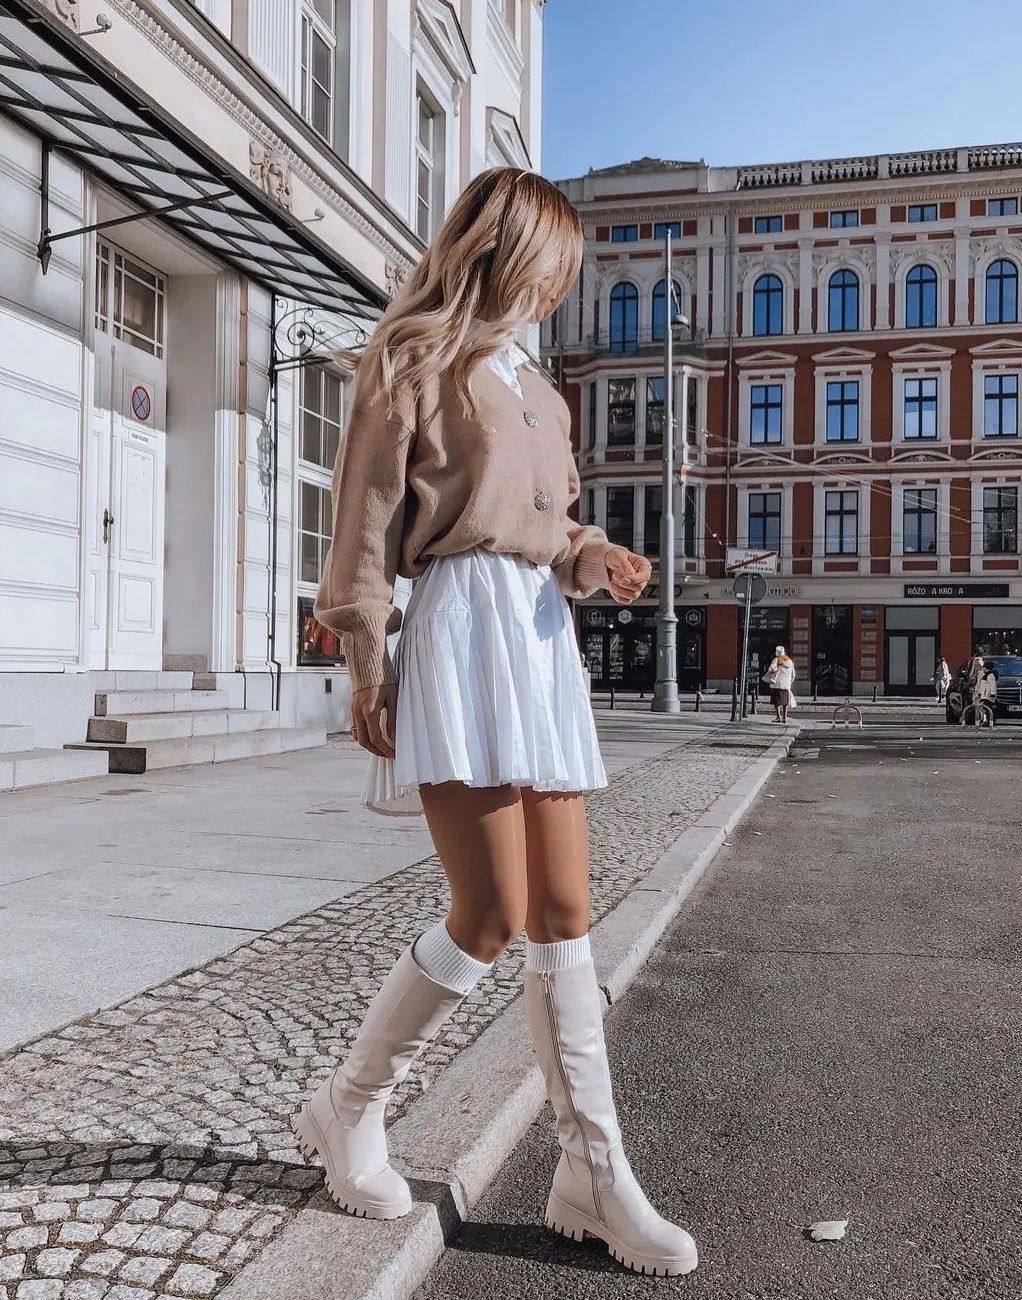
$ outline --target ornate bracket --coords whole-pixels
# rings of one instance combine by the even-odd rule
[[[336,312],[328,313],[308,305],[298,306],[288,310],[285,300],[277,299],[275,304],[277,313],[272,342],[272,370],[277,373],[311,364],[328,362],[339,352],[351,350],[356,351],[364,347],[369,337],[368,323],[356,317]]]

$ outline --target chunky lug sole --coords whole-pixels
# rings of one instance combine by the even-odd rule
[[[698,1255],[695,1249],[683,1256],[665,1257],[640,1255],[624,1246],[606,1226],[555,1196],[551,1196],[548,1201],[545,1217],[546,1227],[574,1241],[581,1241],[586,1234],[603,1241],[613,1257],[625,1267],[633,1271],[652,1276],[675,1276],[687,1274],[697,1267]]]
[[[318,1159],[324,1171],[325,1184],[330,1197],[340,1209],[355,1216],[384,1220],[396,1219],[407,1215],[412,1209],[412,1198],[399,1202],[383,1202],[362,1196],[356,1191],[350,1188],[335,1174],[325,1137],[306,1106],[291,1119],[291,1126],[303,1154],[310,1159]]]

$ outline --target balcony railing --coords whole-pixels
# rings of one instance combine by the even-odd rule
[[[994,145],[841,158],[812,160],[754,165],[737,168],[739,188],[746,190],[894,178],[898,179],[987,170],[1022,166],[1022,143],[1014,142]]]

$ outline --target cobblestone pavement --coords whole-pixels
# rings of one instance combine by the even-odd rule
[[[298,1154],[287,1120],[342,1056],[373,994],[400,950],[446,909],[446,889],[436,858],[429,858],[279,927],[204,966],[36,1040],[0,1061],[0,1300],[186,1300],[216,1295],[290,1219],[321,1184],[321,1173]],[[735,744],[710,731],[706,737],[622,772],[589,801],[593,862],[593,913],[597,919],[611,910],[687,826],[736,781],[774,737],[743,737]],[[393,1119],[520,993],[521,946],[507,953],[419,1061],[392,1104]]]

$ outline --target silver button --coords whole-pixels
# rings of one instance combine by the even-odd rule
[[[536,427],[539,422],[539,416],[533,409],[525,409],[523,413],[523,417],[526,424],[530,427]]]
[[[552,499],[549,493],[545,491],[539,491],[534,498],[534,505],[537,511],[546,511],[552,503]]]

